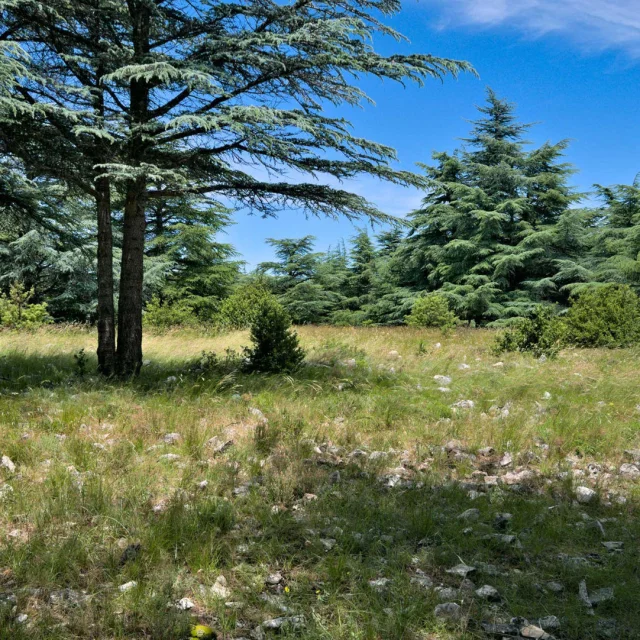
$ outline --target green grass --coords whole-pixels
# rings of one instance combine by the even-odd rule
[[[193,620],[209,624],[224,638],[249,637],[265,619],[303,614],[305,628],[278,633],[314,639],[416,640],[485,638],[479,623],[556,615],[562,622],[554,637],[581,640],[601,637],[602,620],[616,620],[612,638],[640,638],[640,582],[637,559],[640,519],[638,483],[618,476],[625,449],[640,449],[640,375],[637,350],[575,350],[543,363],[521,354],[505,354],[500,368],[491,352],[491,332],[458,330],[450,335],[405,328],[301,328],[299,334],[308,353],[307,366],[293,376],[246,375],[236,370],[224,350],[246,345],[247,334],[208,336],[186,331],[146,337],[145,366],[138,380],[111,383],[95,376],[94,333],[53,328],[34,333],[0,333],[0,452],[16,463],[16,473],[0,468],[0,609],[0,639],[186,638]],[[445,572],[462,561],[476,567],[474,586],[493,585],[503,597],[500,603],[485,603],[472,592],[458,595],[465,619],[449,627],[434,617],[438,594],[411,581],[422,571],[437,585],[458,588],[462,580]],[[481,471],[499,475],[523,467],[536,471],[536,477],[516,490],[502,484],[474,498],[469,494]],[[582,579],[590,591],[613,586],[615,597],[588,614],[577,593]],[[490,445],[497,453],[487,460],[448,456],[440,447],[455,438],[471,453]],[[595,487],[599,499],[585,506],[573,502],[576,485]],[[219,600],[209,590],[220,574],[226,578],[229,597]],[[206,370],[197,366],[203,351],[215,351],[222,361]],[[73,355],[84,347],[89,357],[86,375],[80,377]],[[208,441],[214,436],[235,444],[218,455]],[[611,554],[601,545],[603,540],[625,542],[622,553]],[[266,587],[265,577],[279,570],[285,579],[280,587]],[[504,532],[494,526],[496,513],[514,515]],[[450,393],[439,392],[436,374],[451,376]],[[471,507],[479,510],[478,520],[463,523],[457,516]],[[189,613],[170,605],[186,596],[196,605]],[[140,552],[121,563],[124,546],[140,543]],[[354,449],[388,452],[384,457],[349,456]],[[514,465],[502,469],[498,462],[504,451],[512,452]],[[517,544],[506,544],[491,536],[496,533],[517,535]],[[452,403],[473,399],[474,409],[453,411]],[[164,443],[163,436],[174,431],[182,436],[175,444]],[[565,585],[559,595],[544,586],[552,580]],[[375,590],[369,580],[389,578],[385,589]],[[403,476],[393,488],[384,486],[388,474]],[[579,564],[559,559],[559,554],[587,559]],[[132,580],[138,586],[123,593],[117,587]],[[598,478],[588,477],[594,464],[600,465]],[[20,612],[29,615],[26,623],[16,622]],[[160,457],[172,453],[181,456],[172,461]]]

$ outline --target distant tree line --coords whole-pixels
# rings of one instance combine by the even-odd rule
[[[408,213],[407,226],[392,225],[374,234],[362,228],[349,241],[322,252],[316,250],[313,237],[268,240],[276,257],[246,274],[232,246],[217,239],[231,221],[230,211],[201,195],[151,201],[146,214],[143,293],[145,321],[152,325],[212,323],[242,326],[261,290],[275,295],[296,324],[326,323],[343,325],[404,324],[418,298],[430,293],[440,293],[460,320],[477,325],[504,325],[516,318],[531,317],[539,304],[567,306],[571,295],[607,283],[629,284],[637,293],[640,289],[640,184],[595,187],[598,206],[579,207],[585,196],[569,186],[574,169],[562,160],[567,141],[531,148],[525,140],[529,125],[518,122],[513,105],[488,91],[487,101],[463,146],[452,153],[433,153],[434,164],[425,166],[425,196],[420,209]],[[89,202],[81,197],[56,200],[55,192],[38,217],[20,215],[9,207],[0,222],[0,286],[7,291],[14,282],[34,291],[34,303],[47,302],[49,314],[59,321],[95,321],[97,312],[96,224]],[[113,245],[116,258],[121,251],[124,217],[117,201],[113,203]],[[73,219],[73,225],[58,225],[58,219]],[[116,283],[121,275],[115,267],[113,277]]]

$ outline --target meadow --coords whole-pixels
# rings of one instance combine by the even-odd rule
[[[248,334],[205,335],[188,330],[145,336],[145,364],[138,379],[112,382],[94,375],[96,334],[88,330],[54,327],[31,332],[0,332],[0,639],[186,639],[194,622],[211,626],[219,638],[301,637],[311,639],[422,640],[520,637],[581,639],[640,637],[640,578],[637,555],[640,532],[640,389],[639,350],[564,350],[556,359],[538,360],[526,354],[492,354],[493,331],[458,329],[450,333],[409,328],[302,327],[297,330],[308,358],[295,375],[246,375],[238,365]]]

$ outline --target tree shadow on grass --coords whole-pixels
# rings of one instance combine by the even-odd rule
[[[18,393],[40,388],[73,388],[79,391],[95,391],[126,387],[142,394],[173,391],[179,388],[186,394],[229,390],[233,385],[231,381],[241,379],[245,389],[254,393],[275,388],[287,383],[313,384],[318,383],[328,384],[340,390],[373,382],[383,385],[394,383],[393,370],[378,369],[372,376],[371,370],[365,367],[345,364],[350,358],[355,363],[355,355],[364,363],[364,356],[361,351],[347,346],[338,345],[310,357],[296,371],[280,374],[250,373],[241,354],[230,351],[219,354],[207,352],[189,360],[146,360],[139,375],[125,379],[101,377],[97,372],[97,360],[94,354],[82,352],[48,355],[33,354],[17,351],[0,354],[0,389],[8,393]]]
[[[376,640],[513,637],[506,626],[492,636],[482,624],[506,625],[517,616],[546,627],[549,634],[566,640],[640,637],[639,580],[636,548],[640,533],[640,506],[635,499],[613,507],[596,502],[578,506],[566,482],[486,489],[445,481],[440,472],[386,471],[381,464],[340,461],[328,467],[325,461],[276,451],[250,482],[239,485],[230,465],[185,472],[181,486],[162,509],[153,511],[146,495],[134,491],[121,495],[111,494],[108,483],[90,475],[81,486],[73,475],[61,471],[43,484],[49,520],[41,518],[29,541],[0,549],[0,566],[9,567],[20,606],[27,606],[29,592],[37,602],[64,588],[88,598],[79,606],[53,607],[38,624],[38,638],[144,637],[165,639],[185,637],[191,615],[230,637],[271,637],[263,622],[283,617],[280,635],[321,640],[326,638]],[[109,538],[137,539],[141,552],[123,563],[121,551],[98,534],[109,525]],[[458,603],[462,619],[445,624],[433,612],[441,601]],[[54,536],[46,530],[61,518],[73,520],[75,532]],[[226,576],[228,592],[219,600],[209,590],[219,573]],[[7,615],[4,627],[13,634],[0,637],[20,638],[25,631]],[[195,608],[187,613],[168,605],[185,596],[193,600]],[[475,591],[486,584],[495,588],[500,596],[487,600]],[[588,608],[580,595],[583,580],[591,597],[602,601]],[[121,595],[116,586],[134,580],[138,586]],[[208,487],[194,489],[194,478],[208,476]],[[609,551],[602,542],[621,542],[621,550]]]

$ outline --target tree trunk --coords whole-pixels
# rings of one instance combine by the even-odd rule
[[[124,211],[122,258],[118,315],[117,358],[117,371],[120,376],[129,376],[138,374],[142,365],[142,318],[143,266],[146,223],[144,201],[145,183],[144,179],[137,179],[130,184],[127,190]]]
[[[115,372],[115,324],[114,301],[113,262],[113,244],[110,193],[110,186],[107,178],[100,178],[96,183],[96,194],[98,237],[97,260],[98,294],[98,347],[97,351],[99,372],[107,376],[112,376]]]

